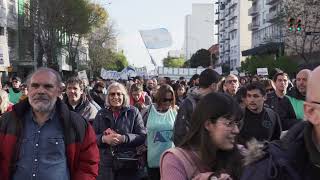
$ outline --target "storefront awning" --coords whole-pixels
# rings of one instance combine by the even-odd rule
[[[254,48],[243,51],[242,52],[242,56],[246,56],[259,55],[270,54],[274,54],[279,52],[279,48],[284,48],[284,43],[277,43],[274,42],[270,43],[264,44]]]

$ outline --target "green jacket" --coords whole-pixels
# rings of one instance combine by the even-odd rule
[[[300,100],[290,96],[286,96],[288,97],[295,112],[297,119],[302,120],[304,119],[304,109],[303,104],[304,106],[304,101],[302,100]]]

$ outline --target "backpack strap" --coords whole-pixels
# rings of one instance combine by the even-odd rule
[[[192,111],[194,111],[196,107],[197,103],[194,98],[190,97],[187,99],[189,99],[192,105]]]
[[[193,178],[196,175],[200,173],[199,167],[197,163],[196,162],[198,161],[195,157],[185,150],[181,148],[175,147],[176,148],[172,148],[164,152],[162,156],[163,156],[168,153],[171,153],[178,157],[181,163],[183,164],[187,177],[188,180]],[[160,172],[163,162],[161,157],[160,166]]]

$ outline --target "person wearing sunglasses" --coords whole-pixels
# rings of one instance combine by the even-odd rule
[[[173,89],[170,85],[164,84],[159,88],[155,97],[155,103],[147,107],[142,113],[143,118],[146,125],[147,131],[147,138],[145,152],[147,156],[146,162],[148,169],[148,175],[149,179],[156,180],[160,180],[160,174],[159,163],[161,154],[166,150],[174,146],[172,139],[173,133],[173,128],[175,120],[177,113],[177,107],[175,104],[175,94]]]
[[[235,96],[239,88],[239,81],[237,76],[232,74],[231,74],[226,77],[224,87],[225,85],[226,89],[225,93],[226,93],[232,96]]]
[[[242,156],[236,144],[236,137],[239,133],[240,124],[242,117],[242,110],[234,98],[224,93],[210,93],[202,98],[198,103],[192,115],[192,119],[190,129],[186,137],[178,147],[172,148],[163,153],[160,163],[161,175],[161,180],[180,180],[201,179],[206,180],[210,179],[225,180],[238,180],[240,177],[242,166]]]
[[[138,170],[139,166],[136,156],[137,156],[136,148],[145,142],[146,134],[146,130],[144,126],[142,118],[138,109],[130,105],[130,99],[125,86],[117,82],[115,82],[108,86],[106,101],[106,107],[100,110],[99,110],[93,123],[94,129],[96,134],[98,147],[99,147],[100,155],[99,174],[96,180],[128,180],[126,179],[135,180],[139,180],[139,172]]]
[[[243,172],[242,180],[300,180],[313,180],[320,179],[320,92],[320,86],[319,82],[320,76],[320,65],[310,74],[307,85],[308,87],[306,94],[306,100],[304,103],[304,113],[306,121],[302,121],[293,126],[281,140],[270,143],[249,148],[256,150],[248,153],[251,154],[247,160],[251,159],[252,161],[246,161],[248,165]]]

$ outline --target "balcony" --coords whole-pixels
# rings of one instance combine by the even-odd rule
[[[238,23],[232,23],[234,24],[230,24],[230,29],[228,30],[233,31],[238,29]]]
[[[224,10],[226,7],[223,3],[220,7],[220,10]]]
[[[230,14],[228,18],[229,20],[234,18],[237,17],[236,11],[232,11],[231,13],[230,11]]]
[[[277,11],[271,11],[273,12],[269,12],[266,16],[266,21],[269,23],[275,22],[278,18],[278,14]]]
[[[259,14],[259,9],[257,7],[253,6],[248,10],[248,15],[251,16],[255,16]]]
[[[215,25],[219,25],[220,21],[218,20],[216,20],[215,23]]]
[[[271,5],[275,4],[279,2],[279,0],[266,0],[266,5]]]
[[[259,23],[250,23],[248,26],[249,31],[254,31],[259,29],[260,25]]]
[[[238,1],[236,0],[231,0],[230,7],[228,8],[231,8],[236,5],[237,5]]]

